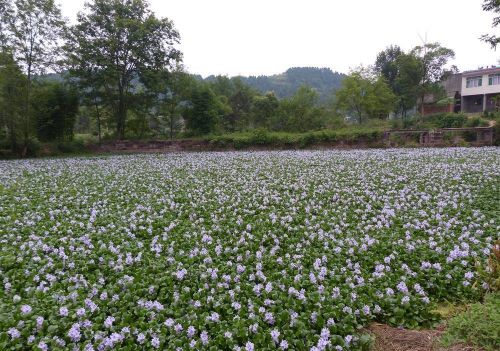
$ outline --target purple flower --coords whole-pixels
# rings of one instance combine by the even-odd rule
[[[180,333],[183,329],[182,325],[181,324],[177,324],[174,326],[174,330],[178,333]]]
[[[74,323],[71,328],[68,332],[68,336],[73,342],[77,342],[81,339],[80,326],[78,323]]]
[[[142,344],[145,340],[146,338],[144,334],[143,333],[139,333],[137,336],[137,342],[138,340],[139,344]]]
[[[164,323],[167,327],[172,327],[175,323],[175,322],[172,318],[168,318]]]
[[[21,334],[20,333],[16,328],[10,328],[7,332],[11,338],[11,339],[15,339],[19,338]]]
[[[195,335],[196,331],[196,330],[194,326],[189,326],[187,330],[187,334],[189,338],[191,338]]]
[[[151,341],[151,345],[155,348],[159,348],[160,344],[160,341],[158,337],[154,336]]]
[[[203,331],[200,336],[201,341],[203,345],[207,345],[209,341],[208,333],[205,331]]]
[[[22,304],[21,309],[22,314],[26,315],[27,314],[31,313],[32,309],[31,306],[27,305],[23,305]]]
[[[68,316],[69,312],[68,308],[66,307],[61,307],[59,310],[60,317],[61,316],[65,317]]]
[[[284,350],[288,349],[288,342],[286,340],[282,340],[280,344],[280,349]]]
[[[115,317],[111,316],[108,316],[104,322],[104,326],[107,328],[111,328],[113,324],[114,320],[115,322]]]
[[[278,343],[279,339],[280,333],[277,329],[275,329],[270,332],[271,337],[275,343]]]

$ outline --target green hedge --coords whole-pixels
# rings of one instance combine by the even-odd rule
[[[336,143],[340,142],[353,143],[361,142],[364,143],[374,143],[382,140],[383,135],[383,131],[369,129],[365,130],[326,130],[302,133],[269,132],[261,129],[249,132],[228,134],[213,136],[209,136],[205,138],[213,147],[228,147],[232,146],[237,149],[242,149],[254,146],[281,147],[291,147],[304,148],[313,145],[323,143]]]

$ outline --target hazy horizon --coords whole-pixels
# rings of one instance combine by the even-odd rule
[[[306,4],[297,0],[267,2],[263,0],[246,1],[216,0],[211,2],[195,0],[172,0],[167,2],[160,0],[151,0],[150,4],[158,17],[167,17],[173,21],[181,36],[180,48],[184,55],[184,63],[188,72],[206,77],[211,75],[252,76],[279,74],[292,67],[326,67],[343,74],[360,65],[366,66],[374,63],[377,53],[390,45],[399,45],[404,51],[421,44],[427,36],[427,42],[437,42],[456,51],[456,59],[451,62],[462,71],[497,64],[500,55],[478,39],[483,34],[499,32],[491,28],[493,14],[482,11],[482,0],[455,1],[451,0],[410,2],[395,0],[349,2],[312,0]],[[57,0],[62,6],[63,13],[71,22],[75,21],[77,12],[83,9],[84,0]]]

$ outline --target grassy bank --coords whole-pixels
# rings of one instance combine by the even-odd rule
[[[326,143],[365,144],[376,146],[381,146],[380,142],[382,141],[383,133],[383,129],[363,128],[355,129],[326,130],[301,133],[271,132],[264,130],[255,130],[250,132],[234,133],[219,135],[212,135],[204,137],[203,140],[207,141],[215,147],[232,147],[236,149],[242,149],[255,146],[303,148],[317,144]]]
[[[418,134],[411,135],[395,134],[386,140],[383,135],[385,131],[397,129],[408,129],[431,130],[442,128],[476,127],[496,124],[496,138],[495,145],[500,145],[500,133],[498,120],[488,120],[479,116],[472,117],[459,114],[439,114],[423,118],[417,117],[401,120],[370,120],[361,125],[353,124],[347,124],[335,129],[328,129],[298,133],[270,131],[263,129],[256,129],[244,132],[222,133],[217,133],[201,136],[192,136],[180,133],[173,141],[162,137],[151,135],[140,138],[129,134],[126,139],[121,141],[105,138],[100,144],[96,136],[88,134],[76,134],[73,141],[41,143],[34,139],[30,142],[26,157],[74,155],[98,153],[127,152],[195,151],[262,149],[345,148],[420,147]],[[449,132],[445,134],[442,142],[438,146],[467,146],[476,145],[476,135],[473,131],[459,133]],[[0,145],[0,158],[13,158],[20,157]]]

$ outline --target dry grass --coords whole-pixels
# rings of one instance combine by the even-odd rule
[[[367,328],[367,332],[375,337],[375,342],[373,351],[482,351],[478,348],[461,344],[457,344],[449,347],[444,347],[440,345],[439,338],[445,332],[443,327],[432,330],[412,330],[397,328],[382,324],[374,323]]]

